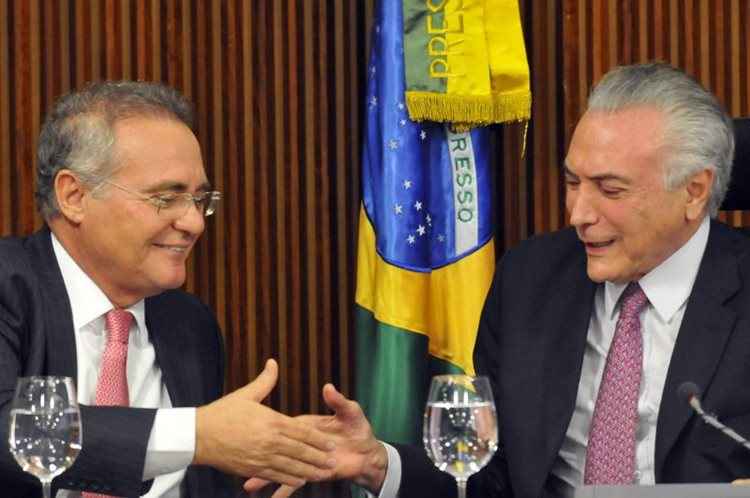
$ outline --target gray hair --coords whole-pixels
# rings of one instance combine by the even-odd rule
[[[672,190],[684,185],[692,175],[704,169],[712,169],[715,176],[707,208],[712,217],[716,216],[727,191],[730,179],[734,153],[734,137],[732,120],[715,97],[692,78],[681,71],[665,63],[650,63],[618,67],[607,73],[594,89],[588,100],[588,110],[608,112],[614,112],[634,106],[648,106],[660,110],[666,118],[665,140],[669,158],[665,165],[665,188]]]
[[[54,188],[54,180],[60,170],[69,169],[87,186],[95,188],[102,184],[117,168],[114,152],[115,139],[114,126],[118,121],[133,117],[154,117],[176,120],[193,129],[193,112],[191,104],[178,91],[158,83],[125,81],[115,82],[107,81],[90,84],[80,91],[67,94],[59,99],[48,114],[41,129],[37,153],[38,160],[36,200],[37,208],[46,220],[60,214]]]

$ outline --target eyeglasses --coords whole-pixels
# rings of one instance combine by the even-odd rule
[[[184,192],[168,192],[151,195],[147,195],[123,186],[111,181],[106,180],[103,182],[136,196],[140,199],[153,205],[157,210],[158,214],[172,218],[180,218],[187,213],[191,205],[195,206],[198,212],[205,217],[211,216],[215,212],[218,202],[223,197],[220,191],[208,191],[195,195]]]

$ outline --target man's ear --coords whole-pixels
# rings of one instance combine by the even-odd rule
[[[689,180],[686,186],[687,196],[685,210],[686,220],[691,221],[703,218],[707,209],[708,202],[710,198],[713,183],[715,180],[715,170],[706,168],[696,173]]]
[[[55,195],[61,214],[71,222],[75,224],[80,224],[84,218],[87,199],[86,195],[89,191],[72,171],[64,169],[58,172],[54,180],[54,187]]]

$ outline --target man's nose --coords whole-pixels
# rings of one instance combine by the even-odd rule
[[[196,236],[200,235],[205,230],[205,218],[202,212],[197,207],[194,202],[191,202],[186,212],[179,218],[175,220],[174,226],[178,229],[189,233]]]
[[[567,206],[569,211],[570,223],[576,227],[582,227],[596,223],[598,216],[596,208],[591,195],[584,186],[580,186],[577,190],[567,192]]]

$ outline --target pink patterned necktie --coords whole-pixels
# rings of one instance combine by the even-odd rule
[[[134,317],[130,312],[115,308],[106,314],[107,343],[101,360],[99,376],[96,391],[95,404],[101,406],[129,406],[129,394],[127,380],[127,357],[130,326]],[[107,498],[111,495],[88,492],[82,492],[82,498]]]
[[[584,484],[632,484],[635,476],[635,453],[636,431],[638,419],[637,407],[642,373],[643,345],[639,315],[648,302],[645,294],[637,283],[631,282],[623,294],[621,302],[621,309],[612,343],[609,350],[592,420],[585,465]]]

